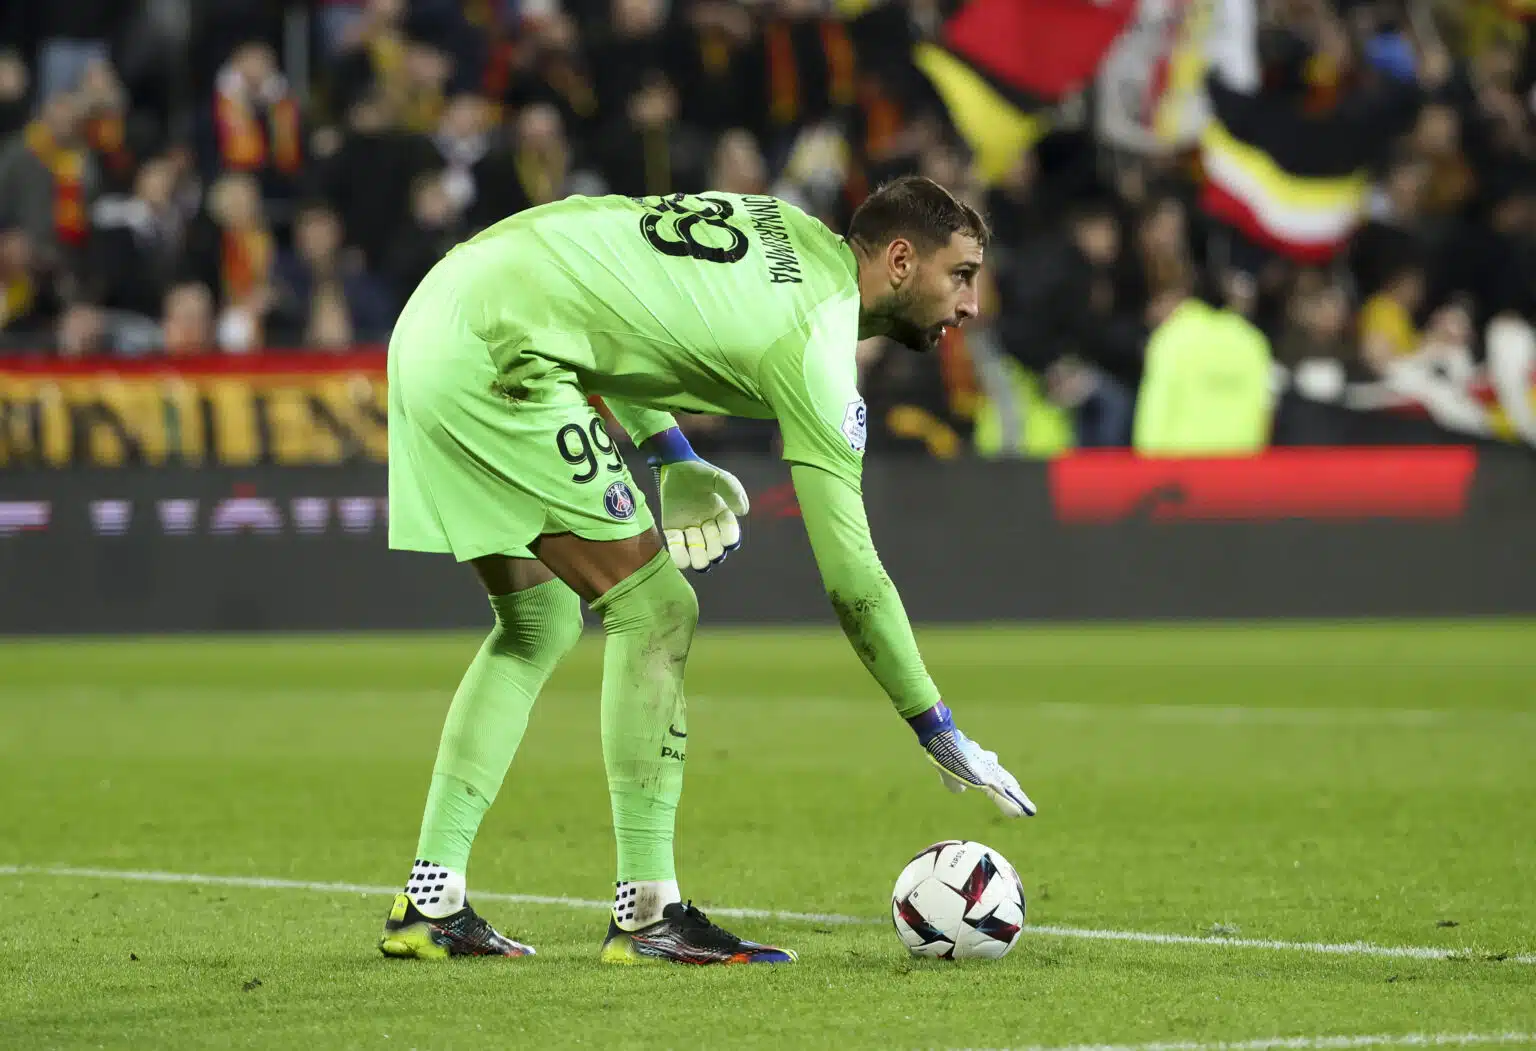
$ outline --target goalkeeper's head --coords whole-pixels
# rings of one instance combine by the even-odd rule
[[[958,326],[978,313],[976,280],[990,232],[983,216],[938,183],[922,176],[905,176],[879,186],[853,213],[847,238],[858,260],[861,303],[860,338],[883,334],[919,352],[934,349],[947,327]]]

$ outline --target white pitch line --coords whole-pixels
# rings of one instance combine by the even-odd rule
[[[1433,960],[1452,958],[1464,950],[1411,946],[1384,946],[1363,942],[1338,943],[1302,942],[1217,936],[1204,936],[1060,927],[1030,924],[1024,929],[1031,933],[1072,938],[1174,945],[1219,945],[1224,947],[1295,951],[1332,955],[1356,955]],[[1503,962],[1536,965],[1536,954],[1507,956]]]
[[[1346,1051],[1350,1049],[1384,1046],[1399,1047],[1433,1047],[1499,1044],[1504,1045],[1536,1044],[1536,1033],[1522,1032],[1497,1033],[1421,1033],[1330,1036],[1279,1037],[1233,1042],[1206,1042],[1180,1041],[1117,1045],[1110,1044],[1072,1045],[1051,1048],[1040,1046],[1021,1048],[1017,1051]]]
[[[266,877],[244,877],[158,871],[123,870],[58,866],[0,866],[0,875],[106,879],[139,882],[172,883],[268,889],[385,895],[397,894],[401,887],[340,882],[308,881]],[[842,915],[745,908],[713,908],[709,911],[725,916],[845,925],[878,922],[867,918]],[[475,891],[473,897],[477,900],[608,910],[612,905],[611,901],[570,897]]]
[[[1222,936],[1201,936],[1028,924],[1022,933],[1037,936],[1168,945],[1182,945],[1313,953],[1317,954],[1441,960],[1452,959],[1467,950],[1412,946],[1384,946],[1363,942],[1337,943],[1283,941]],[[52,866],[0,865],[0,876],[38,876],[110,880],[379,895],[394,895],[400,888],[396,886],[171,872]],[[720,907],[708,910],[721,916],[836,925],[884,924],[886,919],[830,913],[812,913],[765,909]],[[606,910],[612,905],[610,901],[569,897],[476,891],[473,896],[479,900]],[[1503,962],[1526,965],[1536,964],[1536,954],[1509,955]]]

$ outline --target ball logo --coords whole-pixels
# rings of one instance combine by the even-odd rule
[[[616,481],[606,489],[604,497],[604,505],[607,512],[614,518],[622,521],[630,519],[635,515],[636,509],[635,499],[627,483],[623,481]]]
[[[867,441],[867,409],[864,401],[861,397],[848,403],[841,429],[853,451],[863,454]]]

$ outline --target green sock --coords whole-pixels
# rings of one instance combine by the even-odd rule
[[[525,731],[533,702],[560,659],[572,648],[583,630],[579,598],[564,582],[552,580],[528,589],[489,599],[497,621],[458,687],[446,718],[423,819],[416,857],[464,874],[480,820],[495,799]]]
[[[664,551],[601,597],[591,608],[601,614],[606,637],[601,706],[601,730],[617,846],[618,881],[674,880],[673,838],[676,809],[682,790],[686,737],[683,679],[687,657],[698,618],[698,605],[693,590]]]

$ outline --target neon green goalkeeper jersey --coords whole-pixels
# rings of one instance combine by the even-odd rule
[[[455,292],[469,326],[489,347],[507,394],[572,371],[588,393],[601,396],[636,443],[675,425],[667,410],[776,419],[824,585],[855,649],[904,715],[919,714],[939,698],[921,662],[904,609],[873,549],[859,484],[868,423],[854,365],[860,307],[855,256],[843,238],[789,203],[767,196],[708,193],[662,197],[573,197],[514,215],[455,248],[442,264],[455,270]]]

